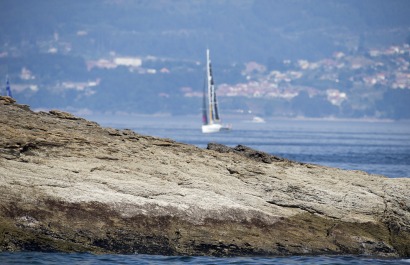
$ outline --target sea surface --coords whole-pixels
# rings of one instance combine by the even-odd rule
[[[236,117],[229,120],[234,130],[223,133],[205,135],[201,133],[200,117],[178,117],[156,116],[126,115],[102,115],[84,117],[90,120],[94,120],[104,127],[113,127],[119,129],[131,129],[141,134],[168,138],[181,142],[195,145],[201,148],[205,148],[209,142],[215,142],[233,147],[240,144],[278,156],[298,161],[323,165],[352,170],[359,170],[374,174],[384,175],[391,178],[410,177],[410,122],[374,121],[301,120],[267,119],[265,123],[252,123],[252,117],[240,118]],[[0,264],[36,264],[40,265],[59,264],[79,264],[83,265],[106,264],[258,264],[316,264],[320,265],[329,264],[338,264],[342,265],[353,264],[410,264],[410,259],[385,259],[357,256],[303,256],[281,257],[242,257],[230,258],[162,256],[158,255],[95,255],[83,253],[68,254],[58,253],[21,252],[23,253],[0,253]]]
[[[61,253],[21,252],[23,253],[0,253],[0,264],[5,265],[13,264],[48,265],[58,265],[62,264],[77,265],[112,265],[116,264],[127,265],[154,265],[158,264],[177,265],[181,264],[192,265],[196,264],[213,265],[231,264],[232,265],[255,265],[253,264],[264,265],[272,264],[279,265],[305,265],[309,264],[322,265],[345,265],[349,264],[366,265],[410,265],[410,259],[376,259],[368,257],[346,256],[320,256],[314,257],[304,256],[282,257],[246,257],[226,258],[204,257],[188,257],[172,256],[150,255],[98,255],[83,253],[75,253],[73,254]]]

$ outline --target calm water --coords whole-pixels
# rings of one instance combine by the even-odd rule
[[[142,134],[168,138],[181,142],[192,144],[205,149],[208,142],[216,142],[230,146],[241,144],[272,154],[295,160],[348,169],[362,170],[371,173],[384,175],[390,177],[410,177],[410,122],[361,122],[317,121],[267,120],[265,124],[251,123],[249,119],[232,119],[233,130],[231,132],[207,135],[201,133],[197,117],[163,117],[129,116],[125,115],[114,117],[85,117],[88,119],[96,121],[102,125],[121,129],[128,128]],[[374,264],[410,264],[410,259],[374,259],[366,257],[349,256],[287,257],[265,258],[223,258],[201,257],[173,257],[142,255],[104,255],[45,253],[27,252],[29,253],[0,253],[0,264],[37,264],[41,265],[56,264],[79,264],[83,265],[104,264],[254,264]]]
[[[388,264],[393,265],[406,265],[410,264],[410,259],[375,259],[363,257],[345,256],[329,256],[307,257],[302,256],[288,257],[265,258],[261,257],[257,258],[224,258],[202,257],[181,257],[175,256],[171,257],[156,255],[103,255],[81,254],[48,253],[30,252],[24,252],[22,253],[0,253],[0,263],[5,265],[12,264],[52,265],[56,264],[85,265],[106,265],[111,264],[134,265],[144,265],[167,264],[173,265],[182,264],[203,264],[207,265],[216,264],[235,264],[239,265],[256,264],[297,265],[311,264],[322,265],[338,264],[343,265],[351,264],[376,265]]]

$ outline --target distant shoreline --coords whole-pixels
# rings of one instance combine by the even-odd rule
[[[327,117],[318,118],[308,117],[273,117],[257,116],[262,118],[266,121],[316,121],[339,122],[356,122],[379,123],[406,123],[410,122],[410,120],[406,119],[397,120],[391,119],[365,118],[349,118]],[[83,115],[80,113],[73,113],[76,115],[84,118],[91,119],[94,117],[102,117],[106,119],[113,118],[123,117],[125,118],[129,117],[156,118],[167,118],[171,117],[175,118],[184,117],[192,119],[197,119],[199,124],[201,123],[201,119],[200,115],[174,115],[161,113],[159,114],[149,114],[127,113],[98,113]],[[252,121],[254,115],[228,115],[223,116],[223,121],[228,122],[232,120],[237,121]]]

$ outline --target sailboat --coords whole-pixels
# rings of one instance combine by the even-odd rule
[[[6,95],[10,97],[12,97],[12,93],[11,90],[8,76],[7,75],[6,82]]]
[[[203,97],[203,112],[202,119],[203,117],[202,133],[214,133],[222,131],[230,130],[232,126],[226,125],[222,125],[220,119],[217,100],[212,71],[209,48],[206,51],[206,86],[204,86]]]

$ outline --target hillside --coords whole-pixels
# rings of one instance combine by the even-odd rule
[[[200,113],[204,66],[204,50],[210,47],[217,84],[233,87],[252,84],[256,79],[258,87],[264,87],[259,81],[268,79],[277,71],[289,81],[282,83],[270,80],[269,84],[280,91],[251,91],[243,95],[222,95],[220,101],[225,113],[252,112],[261,116],[320,117],[408,119],[409,79],[409,54],[404,46],[410,43],[409,1],[403,0],[324,1],[316,0],[268,0],[174,1],[92,0],[83,2],[43,0],[32,2],[21,0],[4,0],[0,5],[5,14],[0,17],[0,80],[5,80],[8,75],[16,99],[35,108],[44,109],[58,108],[73,111],[153,113],[168,113],[174,115]],[[311,71],[301,71],[299,62],[307,62],[311,65],[333,60],[335,54],[343,54],[349,59],[344,68],[335,68],[329,71],[320,67]],[[398,48],[405,52],[386,57],[368,58],[371,52]],[[347,95],[343,104],[336,105],[328,98],[334,89]],[[262,77],[247,73],[249,66],[256,63],[265,70]],[[368,85],[366,81],[383,75],[385,82]],[[393,84],[396,79],[405,80],[402,88],[396,90]],[[5,95],[5,81],[0,87],[0,94]],[[359,69],[355,61],[366,62]],[[260,97],[269,93],[274,96]]]
[[[409,3],[405,0],[382,1],[384,0],[344,1],[332,0],[328,1],[280,0],[275,1],[263,0],[188,1],[184,0],[170,1],[102,1],[94,0],[82,2],[42,0],[35,2],[17,1],[2,1],[1,8],[8,11],[1,17],[0,40],[3,45],[17,45],[26,50],[42,44],[45,49],[49,48],[46,42],[56,37],[62,42],[70,43],[71,53],[82,56],[93,57],[100,56],[112,51],[130,55],[152,55],[160,57],[198,60],[202,59],[204,50],[208,45],[223,63],[251,61],[266,62],[267,58],[316,60],[330,55],[336,50],[354,49],[361,45],[368,48],[383,44],[392,44],[403,43],[409,35],[407,28],[410,24],[408,15]]]

